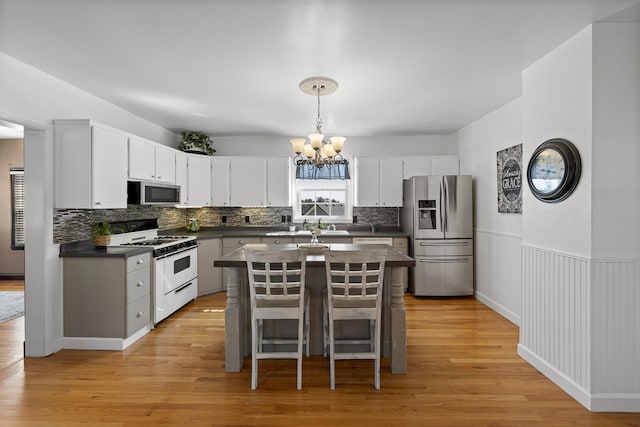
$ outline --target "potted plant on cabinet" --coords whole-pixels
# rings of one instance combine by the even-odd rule
[[[211,155],[217,151],[212,147],[213,141],[210,137],[203,132],[199,131],[185,131],[181,132],[182,138],[178,146],[179,150],[192,153]]]
[[[103,221],[94,224],[92,230],[92,235],[94,243],[96,247],[105,247],[109,245],[113,232],[110,225],[108,221]]]

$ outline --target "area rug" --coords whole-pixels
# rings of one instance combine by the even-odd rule
[[[17,318],[24,315],[24,292],[16,291],[0,291],[0,323]]]

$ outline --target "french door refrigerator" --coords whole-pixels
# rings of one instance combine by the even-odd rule
[[[472,177],[468,175],[449,176],[420,176],[412,177],[404,181],[403,193],[404,200],[401,212],[401,228],[411,237],[410,254],[416,259],[416,266],[409,274],[410,289],[415,296],[460,296],[473,294],[473,217],[472,194]]]

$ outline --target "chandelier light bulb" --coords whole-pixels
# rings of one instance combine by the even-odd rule
[[[305,144],[303,148],[304,148],[304,155],[309,159],[313,158],[315,155],[315,151],[311,146],[310,144]]]
[[[298,155],[300,155],[303,151],[303,147],[305,143],[305,139],[299,138],[295,138],[297,139],[291,139],[290,141],[292,145],[294,152]]]
[[[308,134],[309,139],[311,143],[311,147],[316,150],[320,149],[322,147],[322,143],[324,136],[323,134],[319,133]]]
[[[335,136],[330,138],[331,143],[336,153],[340,153],[342,151],[345,139],[347,139],[343,137]]]
[[[325,155],[329,158],[332,159],[335,157],[336,153],[336,152],[332,144],[330,143],[328,144],[324,144],[323,147]]]

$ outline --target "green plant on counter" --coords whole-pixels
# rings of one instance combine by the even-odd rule
[[[213,140],[203,132],[199,131],[185,131],[181,132],[182,138],[177,148],[182,151],[196,153],[200,153],[208,155],[212,155],[217,151],[212,146]]]
[[[113,234],[113,230],[112,230],[110,225],[108,221],[104,221],[96,223],[95,223],[92,228],[92,234],[93,236],[102,235],[111,235]]]

